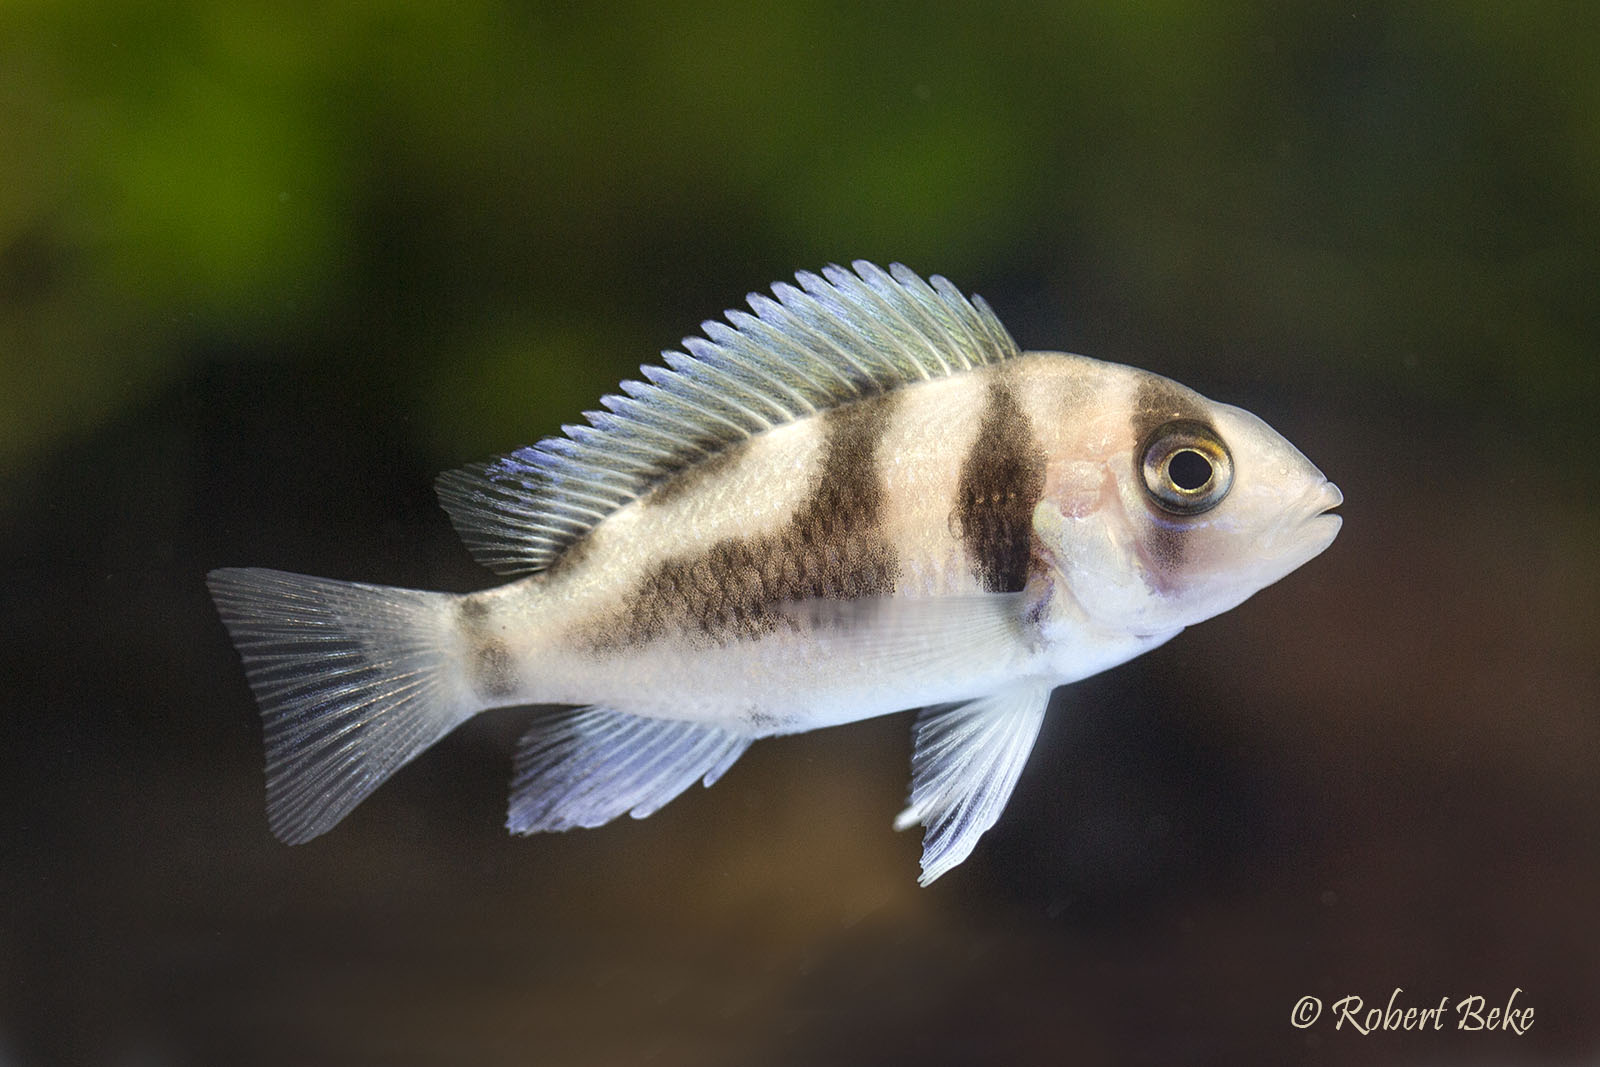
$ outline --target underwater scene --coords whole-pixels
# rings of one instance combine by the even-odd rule
[[[1552,3],[741,4],[327,3],[64,0],[0,4],[0,1067],[52,1065],[1585,1064],[1600,1055],[1600,9]]]

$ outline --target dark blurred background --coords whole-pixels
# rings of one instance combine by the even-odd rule
[[[1600,8],[1583,4],[1203,2],[961,5],[368,3],[8,0],[0,10],[0,1066],[80,1064],[1582,1063],[1600,1054],[1600,440]],[[511,746],[529,712],[502,710],[466,725],[312,845],[284,848],[265,828],[259,728],[242,672],[201,586],[208,567],[260,564],[341,578],[459,590],[487,587],[431,498],[433,474],[549,434],[702,320],[793,271],[857,257],[902,262],[986,296],[1025,347],[1081,351],[1163,372],[1266,417],[1346,490],[1345,531],[1327,554],[1245,605],[1135,662],[1062,692],[1004,819],[957,871],[919,890],[916,835],[890,831],[908,781],[908,715],[757,745],[713,791],[693,790],[648,821],[523,840],[501,830]],[[1529,1033],[1357,1033],[1289,1023],[1301,995],[1384,1004],[1397,986],[1403,1006],[1480,996],[1537,1009]]]

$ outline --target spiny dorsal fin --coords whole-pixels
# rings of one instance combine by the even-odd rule
[[[796,275],[799,288],[779,282],[772,295],[750,294],[748,312],[728,311],[725,322],[704,322],[704,337],[685,338],[685,352],[664,351],[666,367],[642,366],[643,381],[623,381],[620,395],[603,396],[601,411],[586,412],[587,425],[563,426],[564,433],[500,458],[440,475],[436,491],[462,538],[478,562],[504,575],[542,570],[606,516],[671,475],[767,429],[915,381],[936,378],[1017,356],[1016,344],[981,297],[966,298],[942,276],[926,281],[898,263],[886,272],[867,261],[855,261],[852,272],[836,266]]]

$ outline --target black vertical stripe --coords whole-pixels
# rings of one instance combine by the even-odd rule
[[[1150,438],[1162,425],[1181,419],[1210,425],[1209,414],[1189,390],[1159,375],[1142,374],[1130,419],[1130,429],[1134,446],[1131,477],[1137,485],[1143,485],[1143,452]],[[1162,569],[1173,570],[1183,563],[1187,520],[1150,506],[1146,511],[1147,520],[1144,526],[1145,545],[1148,557]]]
[[[782,529],[768,535],[720,540],[699,554],[666,560],[647,573],[627,598],[628,607],[594,636],[594,647],[603,650],[643,643],[673,632],[699,633],[718,641],[759,637],[776,629],[781,604],[814,599],[851,599],[892,594],[899,571],[898,555],[883,529],[882,514],[886,492],[881,476],[877,450],[894,408],[893,394],[882,394],[833,409],[822,415],[823,454],[808,495]]]
[[[468,596],[461,601],[458,611],[458,620],[468,644],[469,677],[475,691],[486,699],[504,698],[514,693],[519,685],[517,670],[509,649],[503,641],[491,632],[488,621],[489,605],[482,597]]]
[[[1174,382],[1158,375],[1140,372],[1140,382],[1135,394],[1130,420],[1132,439],[1136,446],[1141,446],[1155,430],[1166,423],[1180,419],[1190,420],[1209,425],[1210,421],[1208,413],[1195,399],[1190,391]],[[1136,454],[1133,461],[1142,464],[1142,455]]]
[[[1045,455],[1011,387],[997,376],[989,385],[977,435],[962,465],[952,524],[962,542],[971,570],[985,590],[993,592],[1017,592],[1026,584],[1031,553],[1032,514],[1045,489]]]

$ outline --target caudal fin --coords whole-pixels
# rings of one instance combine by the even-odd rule
[[[211,571],[206,581],[218,611],[241,655],[265,725],[268,821],[274,834],[288,844],[303,843],[329,830],[390,775],[432,745],[476,710],[462,689],[451,651],[454,621],[450,595],[314,578],[266,569],[232,568]]]

